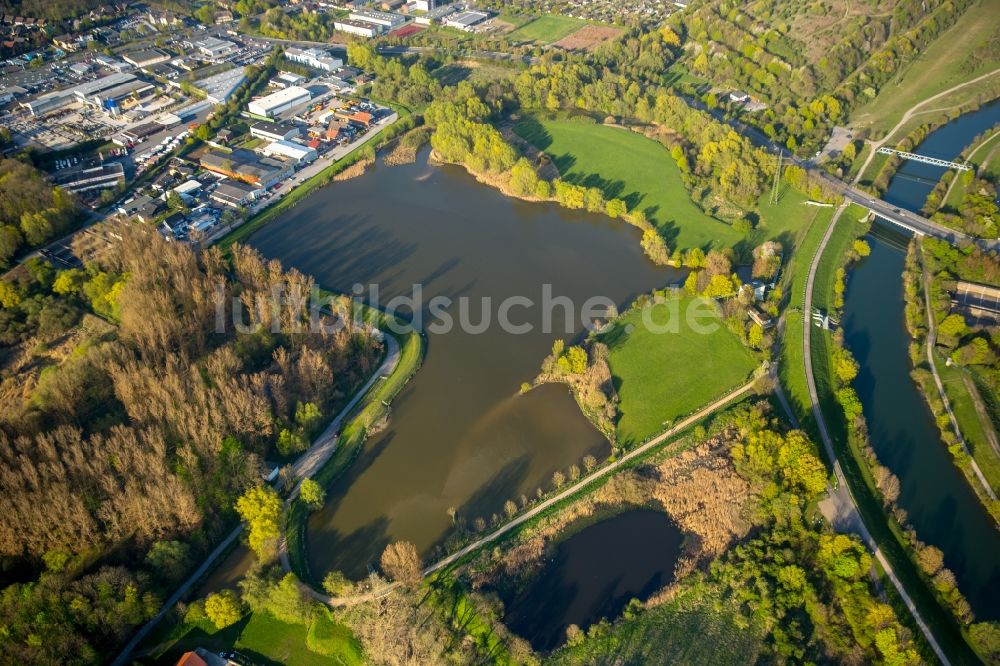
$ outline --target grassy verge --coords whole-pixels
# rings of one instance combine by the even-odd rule
[[[710,317],[700,317],[699,321],[711,327],[712,332],[701,332],[692,326],[691,308],[698,306],[695,299],[686,298],[635,309],[625,314],[600,338],[610,348],[609,363],[620,399],[620,418],[617,425],[618,439],[626,449],[665,429],[676,418],[689,414],[746,381],[758,365],[754,356],[719,319],[712,309],[700,305],[701,311],[711,313]]]
[[[412,331],[403,334],[387,331],[398,341],[400,348],[400,357],[396,369],[388,378],[375,384],[361,404],[360,408],[342,429],[335,452],[312,478],[326,489],[348,468],[361,449],[370,428],[388,413],[388,405],[402,390],[421,365],[424,352],[424,341],[419,333]],[[287,549],[292,571],[304,582],[317,584],[309,572],[306,537],[306,522],[309,511],[302,501],[296,500],[288,513],[285,530]],[[388,331],[387,315],[368,309],[372,322]],[[394,327],[400,329],[398,319]]]

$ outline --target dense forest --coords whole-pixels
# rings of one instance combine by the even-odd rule
[[[7,267],[14,256],[27,248],[37,247],[67,232],[79,217],[77,207],[71,196],[51,184],[39,170],[17,159],[2,159],[0,163],[0,268]]]
[[[313,280],[238,246],[228,260],[215,248],[197,255],[185,245],[168,242],[153,230],[123,222],[108,234],[115,240],[80,268],[57,272],[38,260],[14,272],[14,279],[0,282],[1,332],[0,490],[7,501],[0,521],[0,556],[8,585],[0,597],[0,652],[22,663],[92,663],[125,636],[128,629],[155,611],[159,600],[234,521],[233,502],[245,490],[261,483],[264,460],[288,460],[303,449],[345,396],[375,368],[381,347],[367,329],[348,323],[332,332],[312,331],[304,299],[313,288]]]

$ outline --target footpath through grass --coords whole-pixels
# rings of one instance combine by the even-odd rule
[[[609,363],[620,399],[621,416],[617,428],[619,442],[626,447],[635,445],[666,429],[673,421],[694,411],[743,383],[750,377],[757,366],[755,357],[720,320],[711,302],[700,299],[686,298],[636,309],[624,315],[600,338],[610,349]],[[696,330],[698,324],[707,326],[706,331]]]
[[[985,427],[992,428],[992,424],[984,424],[979,415],[973,398],[966,385],[966,381],[974,381],[967,375],[967,371],[955,366],[949,366],[939,355],[934,361],[960,429],[972,456],[975,460],[990,486],[996,491],[1000,489],[1000,458],[993,449],[987,436]],[[974,478],[969,482],[978,484],[978,480]]]

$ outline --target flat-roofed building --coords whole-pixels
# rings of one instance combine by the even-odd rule
[[[334,26],[335,30],[368,38],[372,38],[380,34],[384,30],[382,26],[375,24],[358,21],[342,19],[334,22]]]
[[[252,114],[263,117],[271,118],[275,116],[307,102],[313,97],[310,91],[297,85],[289,87],[253,101],[248,104],[248,111]]]
[[[167,53],[158,49],[145,49],[128,53],[123,56],[123,60],[139,68],[149,67],[156,64],[169,61],[172,57]]]
[[[264,121],[253,123],[250,128],[251,135],[260,138],[266,139],[270,141],[279,141],[292,139],[300,134],[299,128],[295,125],[283,123],[275,123]]]
[[[475,26],[489,18],[490,14],[480,11],[465,11],[448,18],[444,22],[445,26],[456,28],[465,31],[472,31]]]
[[[99,164],[79,167],[57,172],[56,182],[63,190],[73,193],[78,193],[98,189],[106,189],[114,187],[125,181],[124,168],[120,162],[106,162]]]
[[[292,160],[298,165],[312,163],[317,157],[317,151],[313,148],[295,142],[283,140],[279,140],[271,143],[260,151],[267,156],[286,158]]]
[[[236,49],[236,44],[230,41],[221,39],[214,37],[207,37],[192,44],[201,56],[212,58],[220,58],[230,53]]]
[[[386,12],[370,10],[359,10],[350,13],[349,18],[353,21],[358,21],[382,26],[383,28],[393,29],[405,23],[407,17],[391,12]]]
[[[203,168],[265,189],[274,186],[289,177],[294,172],[294,165],[265,157],[261,158],[254,153],[243,148],[227,153],[215,150],[209,151],[202,155],[200,163]]]
[[[246,183],[230,179],[226,179],[219,183],[215,189],[210,195],[210,199],[224,205],[236,208],[246,206],[260,197],[260,190]]]
[[[243,68],[237,67],[194,82],[194,86],[206,93],[206,99],[215,104],[224,103],[233,94],[246,79]]]
[[[444,5],[430,10],[424,15],[415,17],[415,22],[424,25],[429,25],[442,23],[445,18],[457,12],[457,8],[452,5]]]
[[[284,56],[289,60],[317,69],[328,72],[332,72],[342,67],[344,63],[343,59],[332,56],[328,52],[318,48],[301,49],[293,47],[286,48]]]

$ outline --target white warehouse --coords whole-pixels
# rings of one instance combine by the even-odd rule
[[[311,163],[317,158],[317,150],[304,145],[290,141],[281,140],[271,143],[260,151],[267,156],[272,157],[281,157],[293,160],[300,165]]]
[[[271,118],[288,110],[309,101],[313,97],[307,89],[297,86],[289,87],[253,101],[248,104],[248,111],[254,115]]]

